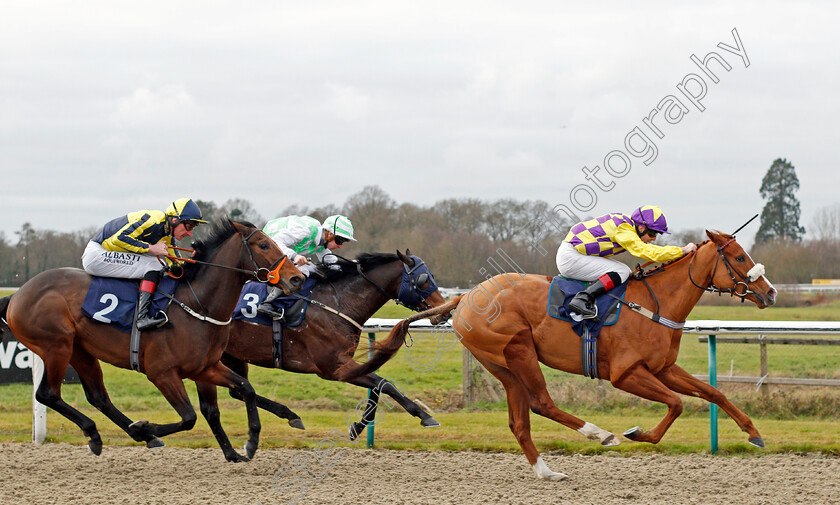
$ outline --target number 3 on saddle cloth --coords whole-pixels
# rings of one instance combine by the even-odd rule
[[[317,281],[315,277],[308,277],[296,295],[285,296],[281,295],[270,303],[276,311],[284,314],[283,320],[274,320],[270,317],[258,312],[257,308],[267,296],[268,292],[266,284],[258,282],[247,282],[243,287],[239,300],[232,316],[233,319],[239,319],[252,323],[272,327],[274,364],[276,368],[282,368],[282,326],[295,327],[302,324],[307,309],[309,305],[308,300],[310,294]]]
[[[131,333],[134,322],[135,309],[138,299],[139,279],[123,279],[92,276],[92,280],[82,307],[82,312],[88,317],[98,322],[112,325],[124,333]],[[170,301],[166,294],[173,294],[178,284],[178,280],[165,276],[158,285],[151,301],[150,316],[156,317],[159,311],[164,310]]]
[[[585,375],[590,378],[598,378],[597,369],[597,339],[602,326],[609,326],[615,324],[618,320],[622,305],[620,301],[624,298],[628,282],[625,282],[615,287],[595,300],[598,317],[590,319],[575,320],[569,316],[568,304],[574,296],[588,284],[582,281],[574,280],[559,276],[555,276],[551,282],[548,300],[548,314],[555,318],[570,322],[574,332],[582,338],[582,364]]]

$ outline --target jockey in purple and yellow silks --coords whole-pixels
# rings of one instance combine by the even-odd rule
[[[595,298],[627,280],[631,272],[630,268],[622,263],[608,258],[626,251],[647,261],[664,262],[676,259],[695,250],[697,245],[690,243],[682,247],[672,246],[659,246],[651,244],[659,233],[668,233],[665,215],[658,206],[643,206],[635,210],[631,216],[616,213],[581,222],[572,227],[558,250],[556,260],[561,275],[575,279],[593,282],[570,301],[569,310],[580,314],[585,318],[595,316],[594,302]]]
[[[136,326],[140,331],[166,323],[166,317],[152,318],[148,317],[152,294],[160,280],[163,267],[157,258],[169,253],[173,239],[178,240],[192,236],[192,231],[199,223],[207,223],[202,218],[200,209],[192,199],[183,198],[173,202],[165,212],[154,210],[140,210],[111,220],[90,240],[82,256],[82,264],[85,271],[92,275],[106,277],[141,279]]]

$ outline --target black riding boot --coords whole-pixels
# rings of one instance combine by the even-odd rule
[[[276,311],[271,302],[282,294],[282,290],[274,286],[268,286],[268,293],[264,301],[257,306],[257,312],[268,316],[274,319],[282,319],[284,316],[284,312],[281,308],[280,312]]]
[[[575,312],[581,315],[585,319],[589,319],[597,317],[597,309],[595,306],[595,299],[622,282],[619,274],[615,272],[610,272],[603,275],[593,282],[583,290],[576,294],[570,302],[568,306],[570,312]]]
[[[153,319],[149,315],[152,296],[157,285],[160,279],[160,272],[153,271],[146,274],[140,284],[140,288],[138,300],[138,306],[136,326],[138,330],[143,331],[153,327],[157,327],[167,322],[166,316],[159,316]]]

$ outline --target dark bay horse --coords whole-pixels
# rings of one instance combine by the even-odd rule
[[[571,329],[570,323],[549,316],[546,309],[551,277],[539,275],[503,274],[480,284],[470,292],[440,307],[417,314],[399,323],[388,338],[376,346],[380,349],[364,365],[348,364],[339,374],[345,380],[362,373],[370,373],[392,356],[403,342],[410,322],[417,319],[443,314],[454,310],[453,328],[464,346],[504,385],[507,395],[510,427],[537,476],[544,479],[561,480],[568,476],[550,470],[539,455],[530,435],[530,411],[558,422],[606,446],[619,445],[615,435],[558,409],[549,396],[539,363],[574,374],[583,374],[581,359],[581,339]],[[676,393],[698,397],[718,405],[746,432],[752,445],[764,447],[763,439],[748,417],[715,388],[697,379],[676,364],[682,332],[681,326],[673,329],[625,306],[624,313],[615,325],[603,327],[598,340],[597,364],[598,376],[609,379],[613,386],[643,398],[666,404],[669,411],[657,426],[646,432],[635,426],[623,434],[633,441],[658,443],[682,410],[681,400]],[[764,275],[763,266],[755,263],[731,235],[706,231],[710,240],[700,244],[696,252],[650,271],[641,278],[629,280],[625,299],[677,323],[684,322],[704,291],[729,293],[751,301],[760,309],[775,304],[776,291]]]
[[[43,378],[36,392],[36,399],[55,410],[76,424],[89,439],[88,448],[99,456],[103,447],[95,422],[62,400],[60,390],[69,363],[78,372],[88,401],[137,441],[144,441],[150,448],[164,445],[157,437],[193,428],[197,417],[182,382],[184,378],[225,386],[237,391],[248,402],[249,444],[256,448],[260,427],[253,389],[247,380],[237,375],[219,361],[228,341],[229,326],[225,324],[234,308],[241,288],[249,278],[272,282],[290,293],[298,290],[304,278],[267,235],[250,225],[223,220],[215,225],[208,238],[194,244],[196,263],[184,265],[184,278],[173,296],[193,311],[193,315],[174,304],[167,310],[171,325],[143,333],[140,348],[140,370],[161,392],[181,417],[180,422],[159,425],[143,421],[133,422],[111,403],[103,382],[100,360],[130,370],[129,345],[130,336],[110,326],[95,322],[82,314],[81,308],[92,278],[79,268],[63,268],[42,272],[27,282],[13,295],[0,300],[0,313],[16,338],[43,359],[45,366]]]
[[[281,369],[289,372],[315,374],[324,379],[337,380],[337,369],[351,359],[359,343],[362,325],[391,298],[415,310],[421,310],[442,305],[446,302],[434,283],[433,277],[422,268],[424,262],[406,250],[405,254],[363,253],[354,262],[340,261],[341,272],[327,271],[327,281],[316,283],[310,296],[316,303],[308,308],[301,326],[283,328]],[[248,364],[268,368],[276,368],[273,352],[272,328],[236,318],[231,325],[230,340],[221,361],[242,377],[248,378]],[[440,426],[436,420],[408,398],[391,382],[371,372],[347,382],[360,387],[374,390],[360,421],[351,426],[350,435],[354,440],[370,420],[374,419],[380,391],[390,396],[411,414],[421,419],[421,425],[427,427]],[[230,445],[218,419],[215,386],[198,384],[204,410],[206,401],[210,401],[212,406],[204,416],[215,421],[210,426],[228,459],[236,459],[237,454]],[[289,420],[293,427],[304,428],[298,416],[279,403],[258,395],[256,403],[259,407]],[[325,309],[320,304],[338,310],[355,323]],[[241,399],[237,391],[231,390],[232,397]]]

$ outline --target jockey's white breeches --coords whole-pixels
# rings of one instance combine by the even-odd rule
[[[611,259],[598,256],[588,256],[583,254],[578,251],[568,242],[563,242],[558,249],[556,259],[556,263],[560,274],[568,278],[586,281],[594,281],[603,275],[612,272],[618,273],[621,278],[621,283],[625,282],[629,278],[631,271],[630,267],[620,262]]]
[[[92,275],[104,277],[129,278],[137,279],[143,278],[146,273],[153,270],[163,270],[163,266],[154,255],[115,251],[109,251],[97,242],[89,241],[82,256],[82,264],[85,271]]]

